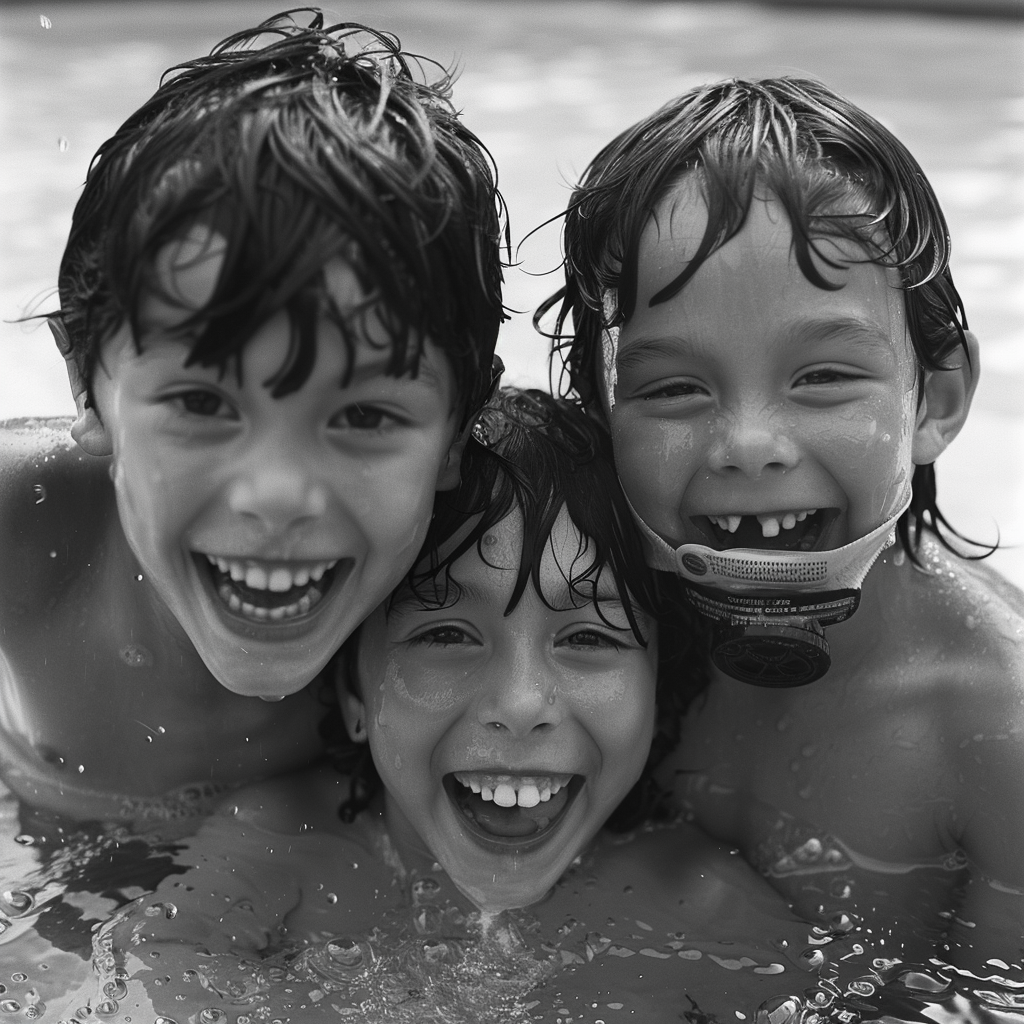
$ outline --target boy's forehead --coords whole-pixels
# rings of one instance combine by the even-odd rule
[[[740,232],[709,256],[673,300],[651,306],[651,300],[683,271],[697,249],[708,225],[708,213],[697,179],[691,174],[684,177],[654,212],[642,236],[638,256],[637,306],[632,319],[644,321],[644,327],[685,314],[687,320],[697,323],[705,319],[719,326],[742,311],[736,296],[753,297],[767,311],[775,306],[781,323],[791,318],[796,329],[804,320],[812,334],[816,324],[827,331],[830,318],[838,323],[862,320],[865,333],[875,328],[881,339],[909,343],[899,272],[872,263],[866,250],[852,239],[822,236],[813,240],[820,254],[811,256],[822,276],[841,286],[835,291],[824,290],[806,278],[796,259],[792,229],[782,204],[771,195],[755,195],[746,221]],[[625,328],[621,349],[639,340],[633,322]]]

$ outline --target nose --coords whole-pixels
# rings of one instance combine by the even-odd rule
[[[758,478],[766,471],[785,471],[793,468],[800,462],[799,449],[791,434],[772,412],[771,408],[755,402],[747,402],[723,416],[715,426],[715,438],[709,450],[709,466],[714,472],[741,473],[752,478]]]
[[[504,729],[517,739],[525,738],[533,733],[551,730],[561,722],[564,714],[563,703],[557,692],[557,679],[554,671],[530,637],[524,637],[523,643],[517,645],[520,649],[491,659],[488,682],[480,696],[476,709],[479,723],[487,727]]]
[[[268,531],[280,532],[301,523],[322,517],[328,509],[329,491],[318,470],[303,453],[287,450],[283,446],[270,443],[252,447],[245,458],[236,462],[236,470],[229,486],[228,505],[232,512],[244,518],[258,521]]]

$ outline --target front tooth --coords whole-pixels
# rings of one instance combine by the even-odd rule
[[[494,791],[493,798],[496,804],[503,807],[511,807],[516,805],[517,801],[516,791],[512,786],[507,783],[499,783]]]
[[[742,516],[736,515],[727,516],[727,524],[728,532],[735,533],[742,519]]]
[[[273,592],[284,592],[290,589],[293,585],[292,576],[289,570],[283,567],[279,567],[272,570],[269,575],[267,582],[268,589]]]
[[[310,577],[310,573],[308,569],[304,568],[297,571],[294,576],[294,586],[299,587],[305,586],[309,581]]]
[[[537,787],[533,784],[521,785],[518,794],[518,805],[527,808],[536,806],[540,801],[540,795]]]
[[[240,563],[233,562],[228,564],[228,570],[230,573],[231,579],[235,582],[243,582],[246,577],[246,568]]]
[[[778,519],[773,515],[758,515],[756,518],[761,525],[763,537],[768,538],[779,536],[780,526]]]
[[[263,590],[267,589],[268,577],[266,572],[262,567],[256,566],[251,566],[246,570],[245,577],[245,585],[251,588]]]
[[[795,514],[791,513],[787,513],[783,516],[782,523],[782,527],[787,530],[794,528],[797,520]]]
[[[478,795],[481,791],[481,787],[480,783],[476,780],[470,779],[469,786],[474,793]]]

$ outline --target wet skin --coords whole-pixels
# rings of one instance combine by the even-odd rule
[[[186,364],[189,346],[176,330],[183,311],[153,297],[141,310],[146,333],[138,353],[127,324],[107,343],[93,384],[99,421],[92,436],[111,450],[120,521],[146,581],[165,607],[165,628],[184,631],[212,674],[233,693],[277,697],[302,689],[367,613],[391,591],[418,553],[455,436],[454,387],[445,357],[427,340],[417,376],[387,376],[387,337],[375,313],[362,318],[352,368],[337,326],[321,318],[313,374],[300,389],[276,399],[266,384],[286,361],[291,326],[283,310],[257,330],[242,354],[238,373]],[[190,252],[171,254],[168,282],[186,309],[200,306],[215,283],[221,257],[215,246],[200,261]],[[343,314],[364,298],[352,271],[339,260],[329,266],[330,295]]]
[[[649,752],[654,720],[655,643],[643,647],[629,628],[610,575],[600,583],[600,610],[584,596],[570,594],[565,581],[579,549],[579,536],[563,510],[555,525],[539,574],[544,595],[557,610],[549,609],[530,584],[513,612],[505,614],[517,572],[520,538],[517,512],[504,519],[484,541],[485,564],[474,549],[457,561],[451,574],[464,590],[456,605],[439,609],[402,593],[387,615],[379,609],[366,622],[359,636],[358,701],[342,683],[341,695],[347,721],[365,723],[374,760],[386,788],[384,816],[404,865],[426,869],[436,860],[475,905],[489,910],[528,906],[542,897],[593,837],[638,778]],[[518,786],[515,808],[503,812],[499,804]],[[491,788],[493,801],[461,783]],[[537,800],[537,794],[561,785],[549,800]]]
[[[919,570],[902,551],[883,554],[865,580],[858,612],[828,631],[833,666],[821,681],[793,690],[762,690],[715,673],[709,691],[687,714],[680,743],[663,771],[703,827],[716,838],[735,843],[804,914],[853,912],[885,943],[878,955],[925,959],[930,953],[977,968],[991,955],[1016,960],[1024,918],[1024,880],[1019,850],[1024,847],[1024,597],[994,573],[950,555],[927,540]],[[704,226],[704,210],[685,180],[643,236],[637,313],[621,330],[615,405],[608,414],[623,484],[637,511],[669,542],[699,541],[725,547],[756,531],[762,546],[783,547],[802,523],[762,536],[762,520],[815,509],[832,510],[812,546],[827,549],[857,539],[891,513],[915,465],[933,462],[956,435],[967,415],[977,376],[977,346],[971,337],[971,364],[958,354],[949,371],[918,373],[907,337],[902,301],[884,270],[863,263],[823,272],[845,286],[829,293],[805,280],[789,250],[789,226],[774,200],[755,199],[748,224],[699,270],[674,300],[648,308],[649,298],[680,272]],[[830,257],[860,258],[857,251],[822,241]],[[733,535],[729,516],[748,517]]]
[[[195,786],[205,807],[223,789],[308,763],[322,749],[316,726],[323,710],[304,688],[363,617],[391,590],[418,552],[436,488],[456,482],[454,395],[447,361],[429,341],[417,378],[386,376],[373,342],[380,326],[372,314],[363,319],[349,385],[341,387],[347,357],[335,327],[321,322],[314,371],[301,389],[276,400],[264,384],[285,358],[289,328],[282,314],[264,323],[246,347],[237,374],[185,364],[187,349],[174,327],[209,295],[221,257],[209,238],[192,238],[164,250],[159,267],[174,303],[146,300],[141,311],[146,336],[138,353],[125,327],[106,343],[95,378],[96,408],[81,408],[68,438],[68,423],[7,423],[0,434],[0,631],[3,658],[0,718],[5,735],[4,778],[32,803],[87,817],[144,817],[152,812],[121,797],[155,797],[182,786]],[[350,270],[341,262],[328,265],[331,293],[341,311],[362,298]],[[284,705],[237,697],[294,695]]]
[[[917,372],[895,275],[863,260],[863,253],[849,243],[820,241],[825,256],[847,264],[840,271],[818,263],[827,278],[843,285],[837,292],[820,289],[806,279],[791,254],[791,228],[777,201],[755,199],[744,230],[705,262],[674,299],[650,307],[650,299],[677,275],[702,236],[707,217],[691,183],[685,182],[644,231],[640,248],[637,310],[620,331],[614,408],[608,412],[624,488],[641,518],[673,546],[689,542],[737,546],[727,530],[713,530],[709,519],[736,517],[784,518],[785,513],[830,510],[812,546],[817,549],[836,548],[867,534],[890,516],[908,492],[914,453]],[[781,527],[781,534],[804,529],[802,522]]]

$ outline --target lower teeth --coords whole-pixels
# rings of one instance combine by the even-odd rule
[[[229,584],[225,583],[218,590],[219,596],[231,611],[257,622],[279,621],[304,615],[318,602],[321,596],[316,590],[311,589],[296,602],[288,605],[270,608],[254,605],[249,602],[245,602],[234,592]]]

